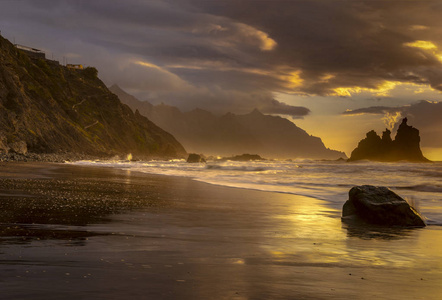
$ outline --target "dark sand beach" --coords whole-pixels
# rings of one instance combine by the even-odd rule
[[[186,178],[160,176],[113,169],[44,163],[2,163],[0,167],[0,299],[440,299],[442,292],[442,228],[438,226],[406,230],[351,227],[342,224],[340,218],[341,212],[316,199],[292,195],[222,187],[196,182]]]

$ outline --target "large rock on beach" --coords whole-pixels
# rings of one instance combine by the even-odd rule
[[[424,220],[414,208],[408,204],[408,202],[386,187],[378,186],[364,185],[362,186],[356,186],[350,189],[349,194],[349,200],[343,205],[342,218],[344,221],[349,220],[361,220],[371,224],[386,226],[417,227],[422,227],[426,226]]]
[[[25,154],[28,152],[27,147],[27,146],[26,142],[22,141],[16,141],[18,142],[11,143],[10,146],[10,151],[14,153],[21,154]]]

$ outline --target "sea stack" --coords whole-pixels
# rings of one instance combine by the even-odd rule
[[[391,131],[387,129],[384,131],[381,137],[373,130],[366,134],[366,138],[360,141],[357,147],[352,152],[349,161],[365,160],[382,161],[391,161],[429,162],[429,160],[423,156],[420,146],[420,141],[419,130],[411,126],[407,125],[407,118],[404,118],[399,126],[396,136],[394,140],[391,139]]]

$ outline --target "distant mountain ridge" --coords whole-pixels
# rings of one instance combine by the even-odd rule
[[[75,153],[102,156],[132,154],[139,157],[166,158],[185,157],[187,153],[180,143],[171,135],[138,113],[134,113],[127,105],[121,103],[116,95],[110,92],[97,75],[97,70],[91,67],[77,70],[61,66],[56,62],[45,59],[44,55],[35,57],[17,48],[7,40],[0,36],[0,152],[15,152],[23,154],[27,152],[60,154],[67,153]]]
[[[286,159],[297,158],[335,159],[346,158],[345,153],[326,148],[320,138],[312,136],[285,118],[263,114],[256,109],[249,114],[239,115],[228,113],[220,117],[215,115],[208,111],[200,109],[196,109],[189,112],[182,112],[176,107],[163,104],[153,105],[146,101],[140,101],[114,84],[108,89],[119,97],[121,101],[148,118],[158,125],[174,135],[184,146],[188,152],[203,153],[207,155],[213,155],[228,156],[245,153],[255,153],[267,158],[281,158]]]

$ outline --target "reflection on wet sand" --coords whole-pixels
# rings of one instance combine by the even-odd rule
[[[96,223],[105,222],[110,215],[139,208],[154,207],[161,206],[162,199],[156,199],[160,191],[151,190],[149,194],[139,192],[145,189],[139,185],[132,185],[130,172],[121,172],[118,176],[110,172],[104,172],[91,168],[60,168],[55,165],[50,165],[33,174],[35,166],[31,165],[14,166],[7,172],[3,171],[1,180],[0,195],[0,235],[5,239],[20,240],[24,242],[34,239],[63,239],[67,240],[82,239],[99,234],[91,231],[85,226]],[[24,168],[22,175],[20,178],[17,168]]]
[[[346,229],[348,237],[357,237],[361,239],[368,239],[366,240],[375,239],[390,240],[403,239],[408,237],[413,234],[413,232],[417,230],[421,230],[422,228],[385,227],[381,226],[376,226],[363,223],[361,224],[356,224],[346,223],[342,222],[342,227]]]
[[[442,255],[440,251],[442,240],[442,228],[430,226],[419,230],[389,230],[349,226],[341,223],[340,212],[329,207],[323,201],[297,196],[219,187],[199,183],[188,179],[146,175],[110,169],[57,165],[24,165],[0,170],[0,285],[3,296],[9,299],[147,299],[390,299],[437,298],[442,292]]]

